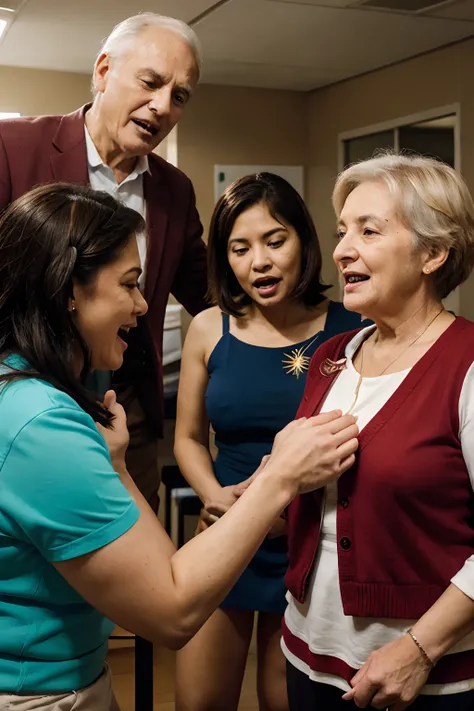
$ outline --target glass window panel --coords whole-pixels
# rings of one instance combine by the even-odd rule
[[[344,142],[344,159],[345,167],[352,163],[372,157],[375,151],[386,148],[394,149],[394,130],[389,130],[368,135],[348,140]]]
[[[414,151],[423,155],[437,158],[454,167],[455,157],[455,150],[454,127],[448,126],[438,125],[433,121],[410,126],[401,127],[399,130],[399,144],[400,150]]]

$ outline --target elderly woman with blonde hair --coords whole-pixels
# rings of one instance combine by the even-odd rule
[[[344,306],[373,320],[374,326],[333,338],[318,349],[314,355],[298,417],[335,409],[358,416],[359,451],[354,465],[336,481],[315,492],[300,496],[289,506],[288,521],[290,567],[286,579],[289,590],[282,645],[287,661],[289,698],[292,711],[363,708],[423,711],[461,711],[474,709],[474,324],[445,310],[443,300],[470,275],[474,262],[474,204],[465,183],[453,169],[438,161],[417,156],[385,154],[349,167],[338,177],[333,196],[340,239],[333,256],[344,283]]]

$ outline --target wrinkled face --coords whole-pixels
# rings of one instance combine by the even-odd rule
[[[255,303],[263,307],[276,306],[292,296],[301,274],[301,245],[299,237],[293,227],[281,219],[275,219],[270,213],[267,205],[260,203],[244,211],[235,221],[228,243],[228,257],[229,263],[241,287]]]
[[[86,286],[74,284],[74,309],[73,314],[77,327],[91,354],[92,369],[116,370],[120,368],[127,345],[126,341],[129,329],[136,326],[138,317],[147,313],[147,304],[138,287],[138,278],[141,272],[139,254],[135,237],[133,236],[117,260],[102,268],[99,272],[93,284]]]
[[[166,137],[179,120],[198,80],[198,73],[195,58],[189,46],[178,34],[165,28],[147,27],[135,38],[130,46],[126,46],[119,57],[114,58],[104,54],[98,58],[94,71],[94,88],[100,95],[100,114],[101,128],[121,152],[128,157],[147,155]]]
[[[426,262],[426,255],[413,249],[413,235],[400,219],[395,199],[386,185],[380,182],[365,182],[354,189],[347,198],[340,215],[338,226],[339,242],[334,252],[334,260],[344,279],[344,307],[368,317],[374,318],[400,314],[408,306],[418,300],[425,286],[423,267]]]

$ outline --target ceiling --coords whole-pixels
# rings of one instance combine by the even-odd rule
[[[102,40],[117,22],[140,11],[154,11],[180,18],[192,24],[202,41],[204,52],[203,82],[211,83],[308,91],[378,68],[474,35],[474,0],[449,1],[419,12],[383,9],[373,6],[417,7],[428,4],[431,0],[369,0],[370,6],[349,0],[220,0],[80,0],[0,0],[0,6],[14,6],[17,12],[0,14],[13,20],[0,46],[0,65],[27,67],[89,73]]]

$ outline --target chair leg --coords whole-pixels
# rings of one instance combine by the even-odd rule
[[[152,643],[138,636],[135,639],[135,711],[153,711],[154,698],[153,681],[153,666],[154,656]]]

